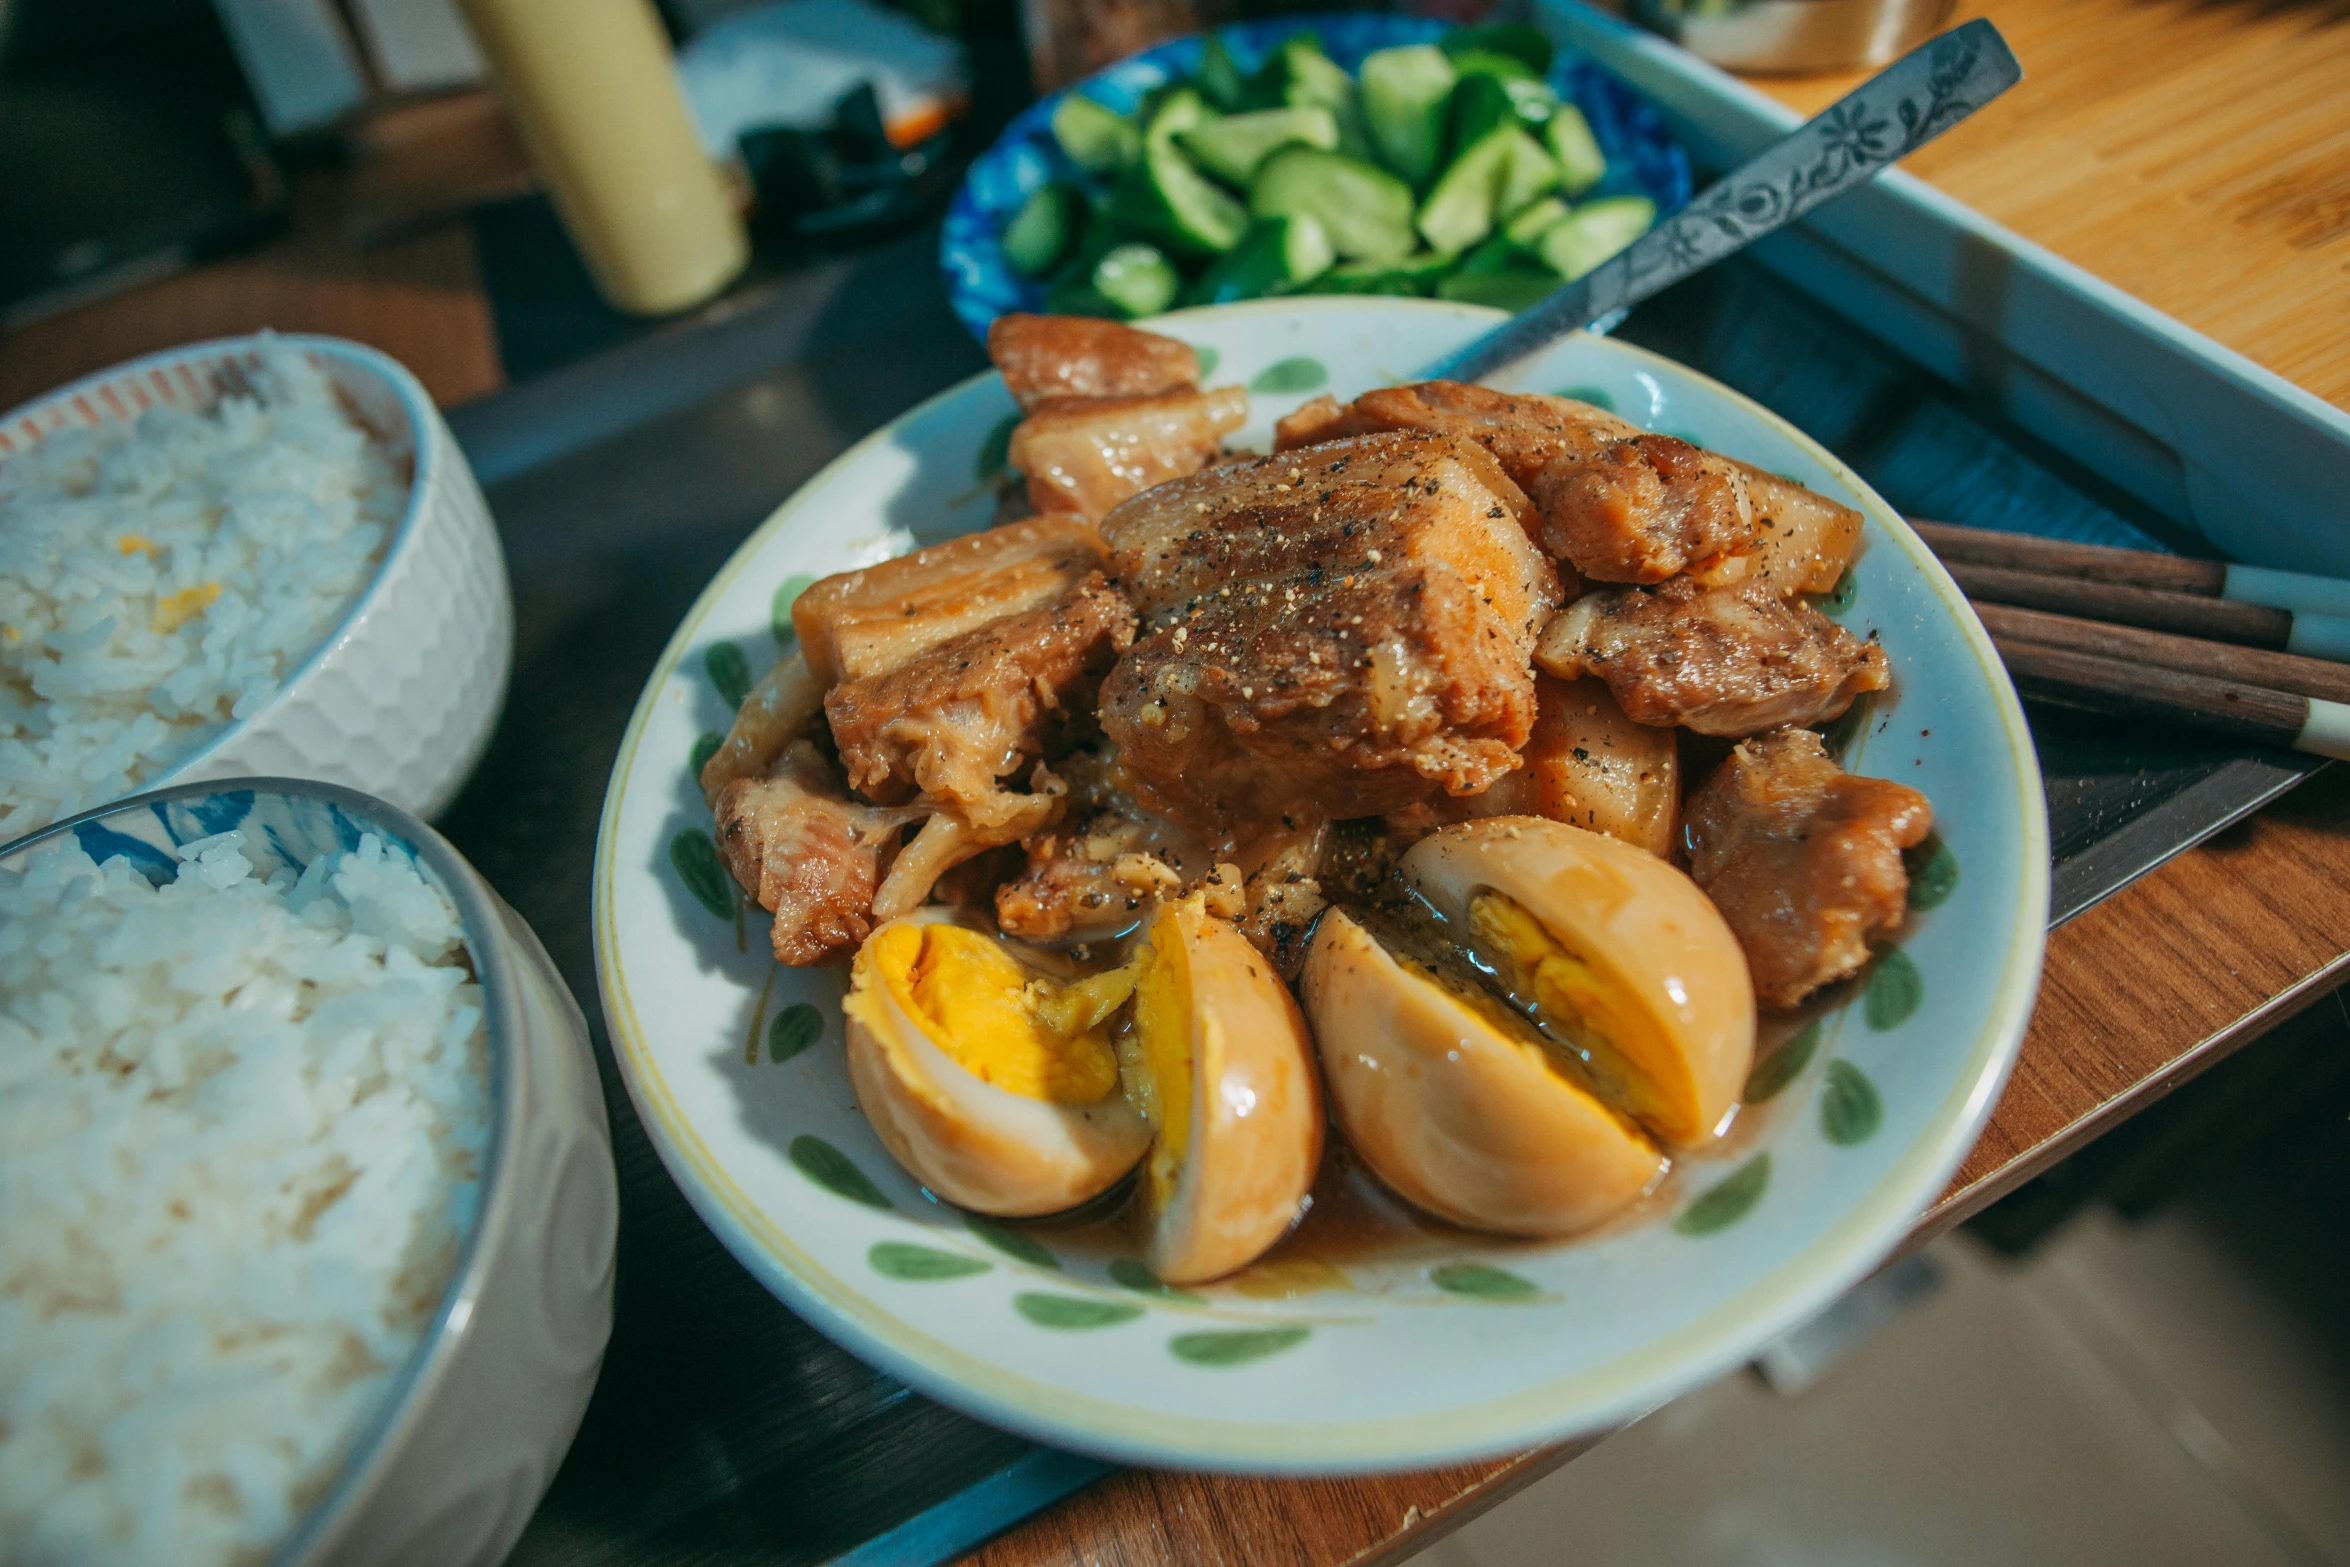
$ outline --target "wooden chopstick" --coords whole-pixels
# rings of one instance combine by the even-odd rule
[[[2169,723],[2184,723],[2215,734],[2337,758],[2350,758],[2350,705],[2288,693],[2232,680],[2093,654],[2014,641],[1994,635],[1993,641],[2020,691],[2043,700],[2103,713]]]
[[[1912,519],[1912,526],[1946,563],[1957,561],[2035,571],[2045,574],[2267,606],[2350,618],[2350,580],[2068,541]]]
[[[2077,652],[2201,674],[2296,695],[2350,704],[2350,666],[2233,644],[2220,643],[1978,600],[1972,606],[1995,640]]]
[[[2190,637],[2281,651],[2291,643],[2296,617],[2290,611],[2115,583],[2049,575],[2025,569],[1945,560],[1945,567],[1971,599],[2026,607]]]

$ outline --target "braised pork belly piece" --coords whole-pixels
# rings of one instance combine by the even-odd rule
[[[1537,678],[1537,717],[1522,754],[1523,765],[1477,795],[1420,802],[1386,818],[1389,829],[1406,844],[1441,827],[1484,816],[1537,815],[1615,837],[1668,859],[1676,847],[1680,773],[1678,744],[1673,731],[1633,722],[1624,712],[1606,685],[1595,678],[1565,681],[1546,674]]]
[[[1784,729],[1744,741],[1689,799],[1686,820],[1691,875],[1718,907],[1746,953],[1759,1002],[1772,1009],[1793,1008],[1817,989],[1858,972],[1868,962],[1870,935],[1899,927],[1906,910],[1908,880],[1901,852],[1922,842],[1932,827],[1932,810],[1922,793],[1898,783],[1848,774],[1829,756],[1819,736],[1808,729]]]
[[[1814,724],[1840,715],[1860,693],[1884,689],[1891,679],[1885,654],[1877,643],[1856,638],[1809,606],[1748,583],[1712,587],[1678,576],[1653,589],[1613,588],[1587,594],[1545,627],[1535,657],[1544,670],[1565,679],[1591,674],[1605,681],[1628,716],[1643,724],[1684,727],[1703,734],[1738,737],[1786,725]]]
[[[1048,399],[1146,396],[1197,388],[1200,375],[1197,353],[1186,343],[1103,319],[1009,313],[997,317],[988,330],[988,352],[1023,411],[1031,411]]]
[[[1739,468],[1669,435],[1644,434],[1556,457],[1534,477],[1528,492],[1540,516],[1543,548],[1594,582],[1657,583],[1699,565],[1738,556],[1753,546],[1755,530],[1746,477]]]
[[[1862,514],[1807,487],[1742,462],[1736,465],[1745,480],[1754,522],[1751,579],[1783,595],[1832,592],[1852,562],[1863,534]]]
[[[1438,790],[1474,794],[1513,768],[1534,719],[1530,646],[1559,594],[1555,574],[1517,520],[1525,502],[1478,446],[1408,432],[1355,438],[1302,453],[1228,465],[1137,498],[1104,521],[1118,579],[1144,618],[1145,631],[1103,685],[1101,719],[1144,803],[1203,831],[1265,821],[1304,801],[1329,818],[1381,813]]]
[[[777,962],[806,967],[846,959],[877,924],[873,909],[885,862],[903,829],[926,814],[918,809],[876,807],[850,799],[829,760],[808,740],[794,740],[780,751],[763,777],[736,777],[717,788],[712,801],[716,842],[722,861],[743,892],[774,915],[771,940]]]
[[[921,800],[950,809],[963,824],[991,834],[1033,806],[1031,796],[1007,790],[1002,782],[1042,759],[1072,723],[1087,723],[1100,680],[1133,638],[1134,616],[1124,599],[1096,572],[1067,594],[1038,608],[996,619],[941,643],[893,670],[836,685],[823,704],[849,783],[863,796],[889,806]]]
[[[821,687],[886,674],[939,645],[1007,615],[1023,613],[1058,600],[1107,564],[1107,549],[1094,527],[1082,518],[1066,514],[1043,516],[951,539],[869,567],[828,577],[807,588],[793,604],[792,623],[809,670]]]
[[[1134,397],[1060,398],[1044,401],[1013,431],[1008,463],[1026,477],[1030,500],[1039,512],[1070,512],[1097,519],[1128,498],[1172,478],[1199,471],[1221,455],[1223,437],[1246,421],[1248,402],[1245,388],[1228,387],[1206,391],[1181,391]]]
[[[1343,406],[1326,397],[1308,404],[1276,425],[1276,452],[1347,436],[1390,431],[1414,431],[1474,441],[1490,450],[1513,482],[1525,489],[1555,458],[1586,453],[1609,441],[1639,436],[1640,428],[1592,405],[1557,396],[1505,393],[1474,384],[1440,380],[1374,390]]]

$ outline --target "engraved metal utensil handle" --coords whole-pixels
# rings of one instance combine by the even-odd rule
[[[1724,178],[1610,260],[1421,372],[1419,378],[1476,381],[1489,377],[1611,311],[1631,306],[1857,187],[2021,80],[2022,70],[1992,22],[1979,18],[1923,44]]]

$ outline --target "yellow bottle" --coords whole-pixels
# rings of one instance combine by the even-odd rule
[[[707,300],[734,278],[749,257],[746,229],[686,110],[666,37],[648,0],[459,0],[516,126],[601,294],[618,309],[646,315],[673,312]]]

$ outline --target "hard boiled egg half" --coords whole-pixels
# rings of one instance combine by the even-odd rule
[[[1151,1127],[1125,1095],[1107,1023],[1134,987],[1128,969],[1065,984],[1045,974],[998,936],[964,925],[943,909],[927,908],[884,925],[869,937],[854,960],[844,1011],[848,1020],[847,1062],[858,1104],[892,1155],[923,1184],[958,1207],[1009,1218],[1060,1212],[1095,1197],[1133,1170],[1152,1142]]]
[[[1160,905],[1136,961],[1131,1030],[1121,1040],[1128,1089],[1157,1134],[1139,1184],[1146,1263],[1160,1280],[1181,1284],[1214,1280],[1251,1263],[1281,1237],[1301,1213],[1320,1158],[1324,1117],[1305,1024],[1294,999],[1267,961],[1231,923],[1208,914],[1198,896]]]

